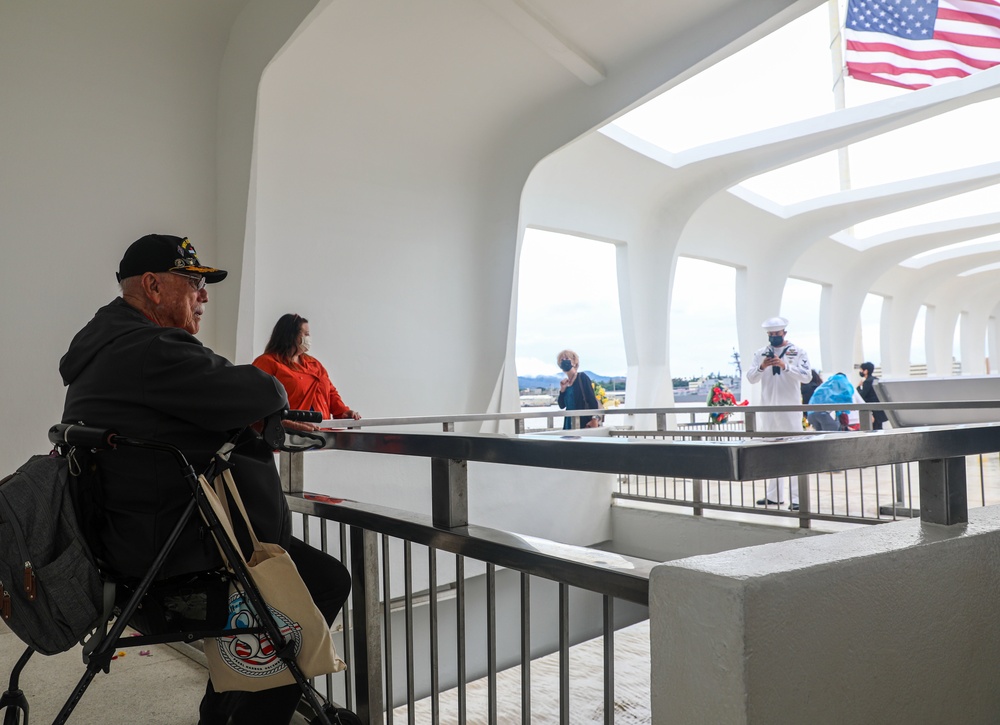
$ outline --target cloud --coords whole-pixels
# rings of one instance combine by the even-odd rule
[[[558,375],[561,371],[552,361],[546,362],[538,358],[532,357],[515,357],[515,364],[518,376],[526,376],[530,377],[542,375]]]

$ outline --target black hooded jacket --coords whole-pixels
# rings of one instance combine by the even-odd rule
[[[158,326],[120,297],[99,310],[94,317],[75,337],[60,363],[60,374],[68,387],[62,421],[114,429],[122,435],[172,444],[180,449],[199,473],[204,469],[213,453],[241,429],[287,406],[285,390],[275,378],[250,365],[234,366],[182,329]],[[94,543],[99,557],[121,574],[141,577],[159,551],[192,494],[173,457],[163,453],[122,447],[97,454],[104,516],[99,541]],[[287,546],[290,535],[289,513],[280,485],[272,453],[255,434],[245,431],[232,458],[233,472],[259,539]],[[213,540],[196,514],[179,539],[160,577],[218,567],[222,563]]]

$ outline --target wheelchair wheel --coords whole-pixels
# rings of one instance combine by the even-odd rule
[[[335,714],[335,718],[334,722],[339,723],[339,725],[363,725],[362,721],[359,716],[351,711],[345,709],[341,709]]]

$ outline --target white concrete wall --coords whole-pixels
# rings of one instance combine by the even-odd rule
[[[5,2],[0,5],[0,85],[3,111],[0,132],[0,214],[3,251],[0,280],[5,312],[0,318],[0,333],[5,349],[0,382],[0,408],[5,412],[4,445],[0,447],[0,470],[10,471],[30,454],[47,451],[46,430],[61,418],[64,390],[56,368],[73,335],[99,307],[118,295],[115,273],[125,247],[144,233],[159,232],[189,236],[203,259],[224,267],[216,248],[215,211],[216,181],[215,154],[219,70],[229,29],[243,1],[161,3],[154,0],[129,2],[51,0],[44,2]],[[218,325],[210,304],[202,337],[211,340]]]
[[[4,445],[0,446],[0,470],[10,471],[30,454],[47,451],[46,430],[61,417],[64,390],[56,368],[72,337],[100,307],[119,294],[114,274],[126,246],[149,231],[190,236],[203,261],[231,270],[230,280],[212,288],[200,339],[228,356],[234,348],[245,214],[258,81],[263,68],[317,1],[271,3],[266,0],[130,0],[126,3],[107,0],[4,1],[0,3],[0,87],[3,110],[0,137],[0,229],[4,262],[0,267],[0,288],[6,313],[0,320],[5,352],[0,374],[0,408],[5,412]]]
[[[773,518],[771,524],[730,520],[709,516],[698,516],[682,513],[676,514],[664,513],[658,506],[646,509],[630,504],[613,506],[611,510],[612,538],[606,548],[617,553],[658,561],[667,561],[769,543],[792,540],[824,533],[800,528],[797,519]]]
[[[877,723],[881,724],[995,723],[1000,704],[995,674],[1000,670],[1000,627],[996,615],[1000,602],[1000,507],[971,510],[969,525],[945,527],[913,521],[893,523],[791,542],[770,544],[655,566],[650,580],[652,701],[654,725],[716,723],[727,725]]]

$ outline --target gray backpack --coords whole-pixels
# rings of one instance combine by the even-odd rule
[[[67,458],[56,455],[37,455],[0,482],[0,616],[18,637],[38,652],[49,655],[68,650],[99,624],[102,616],[103,585],[92,555],[85,542],[74,509],[70,490],[71,480]]]

